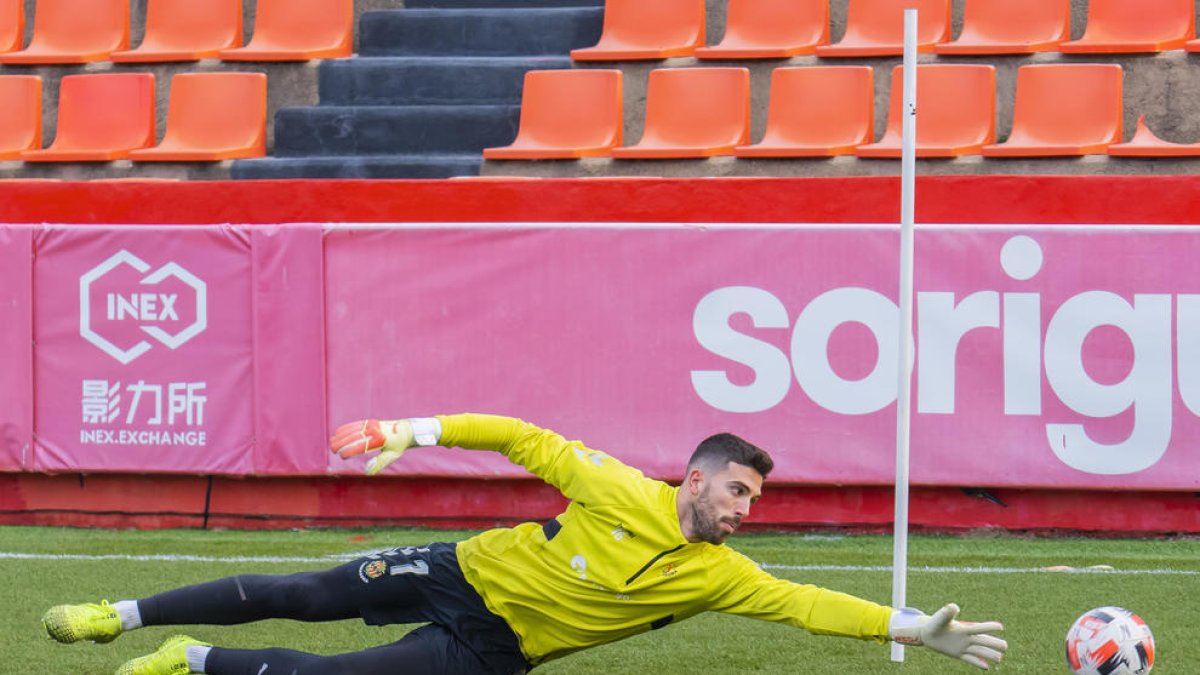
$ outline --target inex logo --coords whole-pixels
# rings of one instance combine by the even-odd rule
[[[150,273],[152,266],[126,250],[121,250],[80,277],[80,336],[125,365],[152,349],[151,343],[137,337],[144,333],[171,349],[177,349],[207,328],[206,284],[201,280],[174,262],[168,263]]]

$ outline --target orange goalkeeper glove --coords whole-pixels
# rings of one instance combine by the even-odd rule
[[[376,475],[393,462],[400,458],[405,451],[412,447],[436,445],[441,433],[441,423],[435,418],[414,418],[394,420],[365,419],[343,424],[336,429],[330,439],[330,450],[344,459],[375,452],[381,453],[366,464],[366,475]]]

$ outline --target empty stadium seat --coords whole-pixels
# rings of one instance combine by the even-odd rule
[[[1136,131],[1131,141],[1108,146],[1108,154],[1113,156],[1134,157],[1169,157],[1200,156],[1200,143],[1174,143],[1162,139],[1152,132],[1145,122],[1145,114],[1138,118]]]
[[[353,0],[258,0],[252,38],[247,46],[221,50],[218,55],[222,60],[237,61],[298,61],[322,58],[334,58],[350,56],[353,49]]]
[[[240,46],[242,42],[242,0],[148,0],[146,14],[144,38],[136,49],[114,52],[110,58],[115,62],[156,62],[193,61],[208,58],[216,58],[220,50]]]
[[[705,0],[606,0],[601,37],[595,46],[571,51],[571,58],[582,61],[633,60],[647,60],[692,55],[705,41]]]
[[[131,150],[151,146],[155,140],[155,77],[149,73],[107,73],[63,76],[60,83],[56,138],[49,148],[22,152],[19,157],[26,162],[107,161],[127,157]]]
[[[129,158],[135,161],[211,161],[264,156],[266,147],[267,94],[267,75],[260,73],[234,72],[179,73],[172,77],[165,135],[156,147],[131,151]]]
[[[0,54],[21,49],[24,37],[24,0],[0,0]]]
[[[1006,142],[983,146],[982,155],[994,157],[1072,156],[1105,153],[1108,146],[1122,141],[1123,109],[1123,72],[1121,66],[1113,64],[1044,64],[1023,66],[1018,68],[1012,130]]]
[[[623,76],[620,70],[567,70],[530,71],[525,73],[518,134],[513,143],[504,147],[488,148],[483,151],[484,159],[560,159],[611,155],[613,148],[621,144],[623,127]]]
[[[31,149],[41,149],[42,114],[41,93],[42,86],[41,77],[25,75],[0,75],[0,160],[18,159],[20,152]]]
[[[36,0],[33,35],[26,49],[0,54],[0,63],[26,65],[85,63],[107,60],[112,52],[125,49],[129,47],[130,0]]]
[[[1070,37],[1070,0],[965,0],[963,23],[959,36],[951,42],[935,45],[934,50],[938,55],[980,55],[1023,54],[1057,50],[1059,45]]]
[[[874,102],[873,69],[866,66],[816,66],[812,67],[783,67],[772,70],[770,97],[766,130],[758,144],[737,146],[733,154],[739,157],[789,157],[828,156],[852,154],[856,146],[873,141],[874,135]]]
[[[1107,53],[1156,52],[1182,48],[1194,35],[1194,0],[1089,0],[1085,33],[1080,39],[1061,43],[1060,50],[1065,53]]]
[[[917,108],[915,149],[916,157],[953,157],[968,154],[978,154],[983,146],[995,141],[995,68],[988,65],[930,64],[917,66]],[[902,153],[903,101],[903,66],[896,66],[892,72],[888,121],[884,135],[879,142],[860,146],[854,151],[859,157],[900,158]]]
[[[829,42],[829,0],[728,0],[725,35],[718,45],[696,49],[696,56],[701,59],[729,59],[784,58],[805,54],[814,54],[817,46]]]
[[[917,48],[919,52],[932,52],[935,44],[948,41],[951,36],[951,0],[849,0],[845,33],[842,39],[834,44],[817,47],[816,54],[821,57],[859,57],[899,55],[903,53],[904,25],[904,9],[913,8],[918,9],[918,25]]]
[[[748,143],[750,127],[749,71],[744,68],[667,68],[652,70],[648,80],[644,134],[637,145],[613,149],[613,156],[619,158],[690,158],[733,154],[734,147]]]

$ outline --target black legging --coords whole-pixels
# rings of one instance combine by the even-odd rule
[[[176,625],[187,624],[234,625],[272,618],[282,618],[306,621],[328,621],[358,618],[360,614],[352,596],[346,592],[340,567],[318,572],[305,572],[282,576],[262,575],[239,575],[169,591],[137,601],[143,625]]]
[[[205,671],[213,675],[473,675],[488,672],[487,666],[443,627],[431,624],[412,631],[398,642],[362,651],[332,656],[321,656],[285,649],[241,650],[213,648],[207,659]]]
[[[272,618],[282,618],[306,621],[324,621],[360,618],[363,609],[347,584],[347,571],[344,567],[280,576],[242,575],[173,590],[137,601],[144,626],[189,624],[234,625]],[[237,650],[213,647],[204,666],[207,673],[218,675],[471,675],[488,672],[492,669],[445,627],[432,623],[410,632],[397,642],[362,651],[332,656],[320,656],[287,649]]]

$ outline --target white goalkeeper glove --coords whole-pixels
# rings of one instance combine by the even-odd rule
[[[435,418],[412,418],[395,420],[364,419],[340,425],[333,433],[330,440],[331,451],[345,459],[372,452],[381,453],[367,463],[365,471],[367,475],[376,475],[393,462],[400,458],[405,451],[412,447],[436,445],[441,436],[441,423]]]
[[[1003,630],[1002,624],[994,621],[981,623],[963,622],[955,620],[960,610],[955,603],[945,605],[930,617],[917,610],[907,608],[894,612],[889,623],[889,638],[895,642],[907,645],[922,645],[985,670],[989,670],[989,663],[999,663],[1007,649],[1007,641],[991,634]]]

